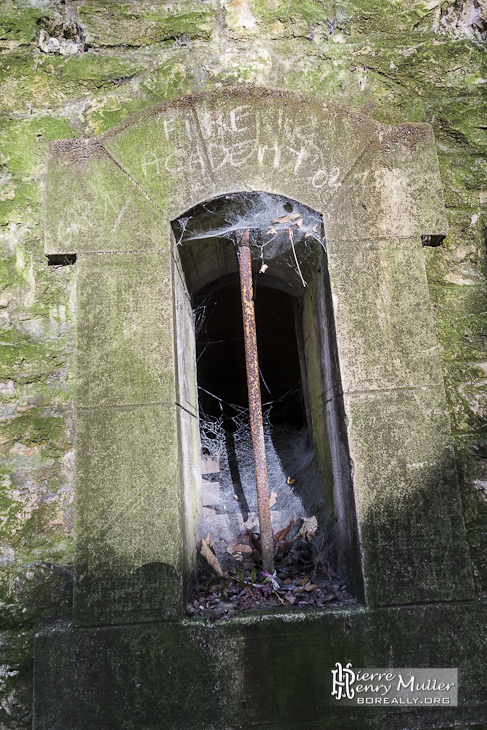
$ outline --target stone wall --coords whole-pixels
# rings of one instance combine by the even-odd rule
[[[59,139],[93,137],[156,103],[197,91],[247,83],[296,91],[347,105],[382,123],[427,122],[434,128],[451,231],[441,245],[424,249],[462,488],[464,511],[478,595],[487,593],[487,546],[486,337],[487,139],[485,111],[487,5],[484,0],[462,2],[339,0],[256,0],[173,2],[51,2],[47,0],[5,0],[0,7],[0,136],[1,338],[0,370],[2,475],[0,619],[2,635],[0,725],[7,730],[30,726],[33,637],[46,623],[69,621],[71,613],[73,530],[73,451],[74,343],[76,268],[68,259],[45,258],[42,221],[44,182],[49,143]]]

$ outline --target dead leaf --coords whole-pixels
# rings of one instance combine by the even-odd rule
[[[297,219],[302,217],[300,213],[290,213],[283,216],[277,218],[271,219],[271,223],[275,223],[279,224],[286,223],[290,223],[296,220]]]
[[[202,539],[201,544],[201,554],[206,560],[210,566],[219,576],[223,576],[223,571],[217,557],[211,548],[210,537],[210,533],[208,533],[206,538]]]
[[[293,477],[289,476],[286,480],[287,484],[292,485],[294,484],[296,480]]]
[[[318,224],[315,224],[312,229],[313,231],[313,232],[317,233],[318,232],[317,228],[318,230]]]
[[[304,590],[308,592],[311,592],[317,589],[318,587],[318,585],[309,582],[304,586]]]
[[[307,539],[314,536],[318,527],[318,522],[316,516],[311,517],[303,519],[303,523],[296,537],[301,536]]]
[[[275,542],[278,543],[284,540],[288,535],[292,526],[295,524],[295,519],[293,518],[286,528],[284,528],[276,534],[275,538]]]
[[[263,263],[260,268],[259,273],[265,273],[268,268],[268,265]]]
[[[293,544],[293,540],[283,540],[285,541],[280,542],[278,546],[277,554],[279,555],[281,554],[289,547]]]
[[[300,228],[302,226],[303,222],[303,218],[299,218],[301,219],[295,221],[294,224],[296,227]]]
[[[246,553],[250,553],[252,552],[252,548],[248,545],[242,544],[239,544],[235,545],[234,550],[236,552]]]
[[[276,504],[277,498],[277,494],[278,493],[274,492],[270,495],[269,504],[269,505],[271,508]]]
[[[313,234],[308,231],[308,232],[305,233],[305,238],[312,237],[313,237]]]
[[[336,597],[332,594],[329,594],[321,600],[324,602],[331,602],[329,601],[335,600]]]
[[[267,231],[267,235],[277,235],[277,232],[275,228],[271,226],[270,225]]]

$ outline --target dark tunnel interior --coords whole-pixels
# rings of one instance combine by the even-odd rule
[[[197,331],[196,343],[197,351],[197,374],[199,390],[200,408],[204,414],[217,417],[223,416],[225,430],[235,431],[233,419],[243,408],[248,408],[248,403],[241,301],[239,284],[237,278],[235,284],[222,286],[200,300],[196,307]],[[263,410],[268,414],[271,425],[286,424],[300,429],[305,421],[293,302],[293,297],[283,291],[265,286],[257,286],[254,299]]]

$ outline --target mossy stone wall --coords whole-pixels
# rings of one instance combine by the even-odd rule
[[[487,591],[486,364],[486,329],[487,133],[485,129],[485,87],[487,76],[485,48],[485,3],[409,1],[373,3],[368,0],[322,1],[271,0],[174,2],[159,8],[152,3],[118,3],[6,0],[0,6],[0,237],[2,242],[0,310],[2,430],[1,621],[1,722],[7,730],[30,726],[33,635],[48,621],[70,620],[74,510],[73,499],[73,458],[74,340],[76,267],[48,264],[44,252],[42,204],[49,143],[63,139],[92,137],[160,102],[194,92],[245,83],[297,91],[344,104],[383,123],[428,122],[434,129],[450,231],[441,246],[424,250],[463,497],[463,506],[477,592],[481,595]],[[83,220],[65,235],[84,235]],[[107,216],[114,213],[107,200]]]

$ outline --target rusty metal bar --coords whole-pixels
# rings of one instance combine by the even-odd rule
[[[274,570],[274,541],[271,522],[268,482],[262,412],[259,370],[253,294],[251,260],[249,241],[249,230],[243,230],[240,235],[239,248],[239,266],[244,334],[247,378],[251,429],[256,482],[263,570],[272,574]]]

